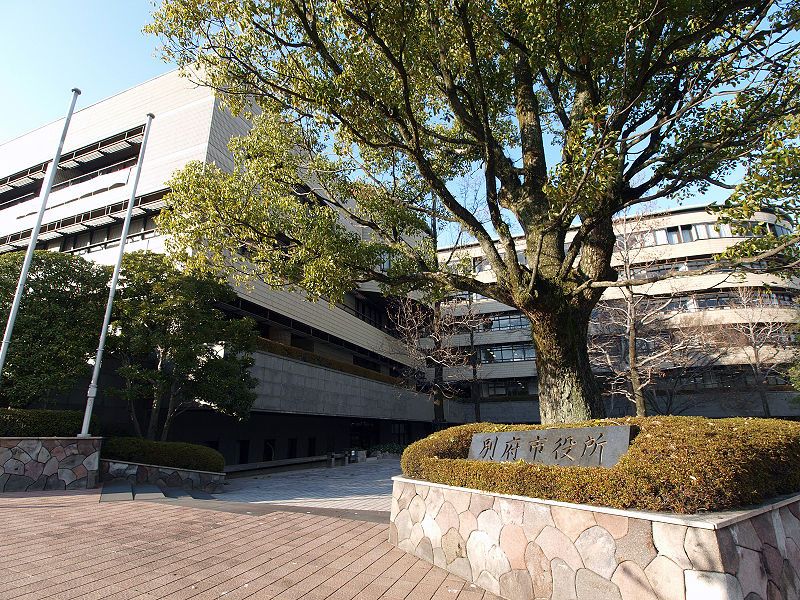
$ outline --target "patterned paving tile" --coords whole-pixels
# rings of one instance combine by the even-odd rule
[[[401,473],[399,459],[382,459],[375,461],[353,464],[341,467],[311,469],[231,479],[226,486],[226,491],[215,497],[228,502],[263,503],[318,508],[377,511],[389,512],[391,503],[392,477]]]
[[[160,599],[225,600],[354,600],[403,599],[496,600],[493,596],[389,545],[387,523],[352,520],[328,515],[278,511],[253,514],[210,509],[214,502],[206,502],[203,509],[162,501],[99,503],[99,493],[44,493],[37,495],[0,494],[0,513],[7,525],[0,539],[0,596],[3,600],[78,599],[151,600]]]

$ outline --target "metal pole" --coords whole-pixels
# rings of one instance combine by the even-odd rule
[[[31,237],[18,282],[0,349],[0,380],[10,344],[11,337],[34,252],[50,192],[54,181],[69,126],[77,99],[81,92],[78,88],[73,88],[71,101],[57,149],[53,160],[48,167],[44,185],[40,196],[41,201],[36,223],[31,233]]]
[[[111,281],[104,320],[100,334],[99,342],[91,381],[88,388],[85,412],[81,432],[77,437],[89,437],[89,427],[95,398],[97,394],[97,385],[101,368],[107,332],[110,324],[113,303],[122,262],[124,250],[128,233],[133,210],[147,143],[151,125],[154,115],[148,112],[143,138],[138,158],[132,189],[122,230],[117,260]]]

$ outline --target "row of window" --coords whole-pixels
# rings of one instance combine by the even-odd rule
[[[742,297],[733,292],[716,292],[718,293],[673,298],[662,307],[664,311],[692,311],[711,309],[729,309],[742,305]],[[774,306],[795,306],[794,296],[786,292],[760,292],[754,301],[761,305]],[[656,298],[653,302],[659,302]]]
[[[79,254],[103,249],[113,244],[118,243],[121,238],[123,223],[117,222],[107,226],[85,231],[44,242],[41,242],[41,247],[48,250],[55,251],[70,252]],[[129,227],[128,238],[139,236],[148,237],[155,235],[156,226],[155,217],[151,215],[139,217],[132,219]]]
[[[530,327],[530,320],[518,311],[489,315],[482,321],[481,329],[485,332],[525,329]]]
[[[679,382],[668,378],[656,386],[656,395],[660,390],[661,386],[674,387],[678,391],[683,391],[740,388],[753,388],[756,384],[755,378],[750,370],[744,369],[713,368],[698,372],[681,375]],[[538,386],[536,378],[529,378],[487,380],[482,385],[482,397],[486,398],[519,397],[526,397],[538,395]],[[764,382],[767,386],[784,386],[789,384],[787,378],[779,373],[771,373],[765,377]],[[606,383],[601,372],[599,378],[601,384]]]
[[[481,346],[479,349],[479,358],[481,364],[489,364],[528,361],[535,360],[535,350],[532,342],[521,342],[499,345]]]
[[[744,236],[749,237],[766,233],[780,236],[790,234],[790,230],[782,225],[762,222],[749,222],[744,224],[744,231],[738,231],[734,232],[730,225],[716,222],[706,222],[704,223],[691,224],[662,228],[633,234],[636,245],[645,246],[672,245],[691,242],[699,240],[736,237]]]
[[[490,380],[484,384],[484,396],[489,397],[520,396],[526,396],[537,393],[537,388],[536,381],[531,379],[499,379],[497,380]]]
[[[747,237],[768,233],[779,236],[791,234],[791,230],[782,225],[778,224],[759,222],[746,223],[744,232],[738,231],[734,233],[730,225],[713,222],[690,224],[663,228],[631,234],[632,243],[637,246],[645,247],[663,245],[672,245],[691,242],[699,240],[738,237],[742,236]],[[485,257],[472,257],[473,273],[479,273],[491,270],[491,265]],[[527,259],[523,251],[517,251],[517,257],[520,264],[527,265]],[[568,242],[565,246],[565,252],[569,246]],[[505,254],[500,252],[501,257]]]

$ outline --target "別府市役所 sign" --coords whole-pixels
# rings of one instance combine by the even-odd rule
[[[631,437],[631,426],[611,426],[547,429],[524,431],[512,431],[474,434],[469,451],[468,458],[477,460],[499,462],[523,460],[527,462],[565,466],[595,466],[610,467],[617,463],[619,459],[629,448]]]

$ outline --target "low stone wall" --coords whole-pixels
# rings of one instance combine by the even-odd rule
[[[223,485],[225,478],[225,473],[220,473],[144,464],[102,459],[100,463],[102,480],[107,481],[122,478],[128,479],[133,483],[146,483],[153,484],[163,487],[171,487],[187,489],[197,489],[212,493],[223,491]]]
[[[98,474],[99,461],[102,438],[97,437],[79,438],[29,438],[9,437],[0,439],[0,492],[77,489],[94,488],[99,482]]]
[[[800,495],[750,510],[689,516],[666,513],[621,510],[495,494],[395,477],[391,513],[390,542],[407,551],[509,600],[797,600],[800,596]]]

